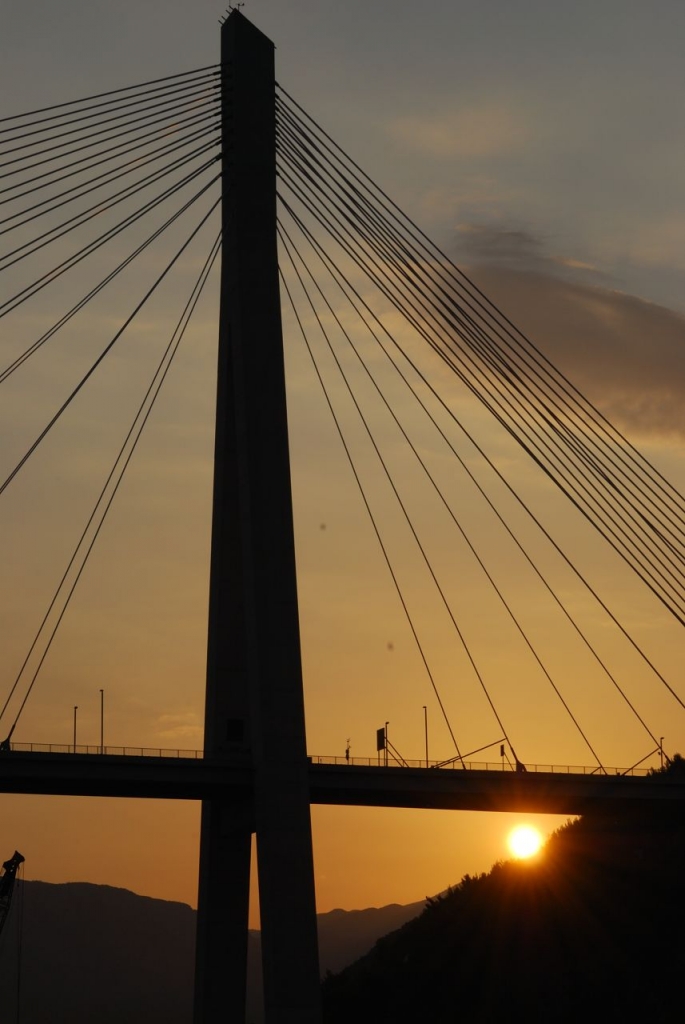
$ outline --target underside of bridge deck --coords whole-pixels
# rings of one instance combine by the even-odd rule
[[[582,814],[594,808],[649,806],[665,802],[685,805],[685,780],[659,775],[644,776],[479,770],[312,764],[308,766],[311,803],[316,804],[563,814]],[[239,807],[252,799],[252,771],[244,758],[237,757],[199,759],[11,752],[0,756],[0,792],[59,795],[201,800],[216,798]]]

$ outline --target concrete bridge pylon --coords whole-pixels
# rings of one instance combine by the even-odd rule
[[[266,1019],[269,1024],[320,1024],[321,1012],[309,791],[300,646],[276,232],[276,136],[274,45],[236,9],[222,25],[221,60],[222,120],[222,266],[204,755],[214,758],[244,756],[253,773],[253,794],[248,801],[214,799],[203,801],[198,912],[195,1024],[244,1023],[251,835],[256,832]]]

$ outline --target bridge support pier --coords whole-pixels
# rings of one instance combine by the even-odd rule
[[[218,800],[205,800],[202,805],[200,873],[196,951],[195,998],[194,1017],[196,1024],[217,1024],[222,1021],[245,1023],[249,895],[252,833],[245,811]]]

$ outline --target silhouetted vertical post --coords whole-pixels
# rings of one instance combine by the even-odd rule
[[[316,918],[294,547],[276,233],[275,104],[274,45],[235,9],[222,27],[223,244],[205,748],[213,757],[242,751],[254,768],[254,804],[243,808],[206,801],[203,811],[198,939],[196,1022],[244,1021],[237,990],[244,975],[251,828],[256,830],[266,1019],[269,1024],[319,1024],[321,1018]]]
[[[428,745],[428,727],[427,706],[423,706],[424,716],[425,747],[425,764],[427,768],[429,766]]]

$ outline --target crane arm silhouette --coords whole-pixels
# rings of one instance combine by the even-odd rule
[[[14,889],[17,871],[25,859],[17,850],[10,859],[3,863],[3,873],[0,877],[0,935],[8,918]]]

